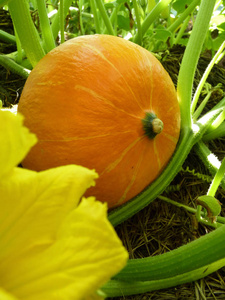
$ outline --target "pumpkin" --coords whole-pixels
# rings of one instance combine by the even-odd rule
[[[25,116],[25,125],[37,135],[39,141],[32,149],[23,162],[24,167],[37,171],[68,164],[78,164],[97,171],[99,175],[96,185],[88,190],[87,195],[92,195],[102,202],[107,202],[110,208],[120,205],[137,195],[158,177],[168,163],[176,147],[180,130],[180,114],[176,91],[170,77],[160,63],[150,52],[138,45],[119,37],[104,35],[91,35],[74,38],[62,44],[51,51],[34,67],[25,84],[18,107],[18,111]]]

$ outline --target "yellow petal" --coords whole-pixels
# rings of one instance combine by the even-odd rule
[[[39,173],[15,167],[12,176],[1,180],[0,185],[0,246],[0,262],[2,259],[2,266],[13,265],[13,261],[19,256],[24,255],[30,255],[33,253],[37,253],[52,244],[55,240],[58,229],[64,219],[71,210],[77,206],[86,189],[95,184],[94,179],[98,176],[95,172],[81,166],[69,165],[45,171]]]
[[[4,176],[12,170],[16,165],[20,163],[29,151],[32,146],[36,143],[37,139],[35,135],[29,132],[27,128],[23,126],[23,118],[20,114],[16,115],[8,111],[4,111],[0,110],[0,122],[1,126],[0,133],[0,142],[1,148],[0,163],[0,177]]]
[[[4,270],[4,287],[19,298],[23,300],[38,300],[42,299],[55,300],[79,300],[84,298],[93,296],[94,292],[124,267],[128,258],[127,252],[122,245],[113,228],[107,218],[107,206],[91,198],[86,199],[84,198],[77,208],[69,214],[58,231],[55,243],[51,246],[40,253],[33,257],[22,257],[13,262],[13,267]]]
[[[12,295],[6,292],[4,289],[0,288],[0,300],[19,300]]]

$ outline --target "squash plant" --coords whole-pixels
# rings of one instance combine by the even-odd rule
[[[183,57],[178,77],[177,90],[181,114],[181,126],[180,139],[175,152],[164,172],[144,191],[131,201],[109,213],[109,219],[114,226],[124,221],[145,207],[164,191],[181,168],[190,150],[194,147],[203,161],[215,175],[214,179],[206,197],[200,199],[198,209],[196,213],[198,218],[202,222],[207,222],[202,217],[201,206],[205,206],[215,217],[219,212],[218,204],[214,198],[215,192],[220,182],[224,187],[224,161],[219,170],[209,162],[208,157],[211,153],[204,143],[203,139],[211,139],[221,135],[224,127],[224,117],[225,97],[212,110],[200,117],[196,113],[195,109],[198,99],[198,93],[192,99],[192,92],[194,76],[197,64],[208,30],[215,5],[222,2],[214,0],[193,0],[186,10],[182,12],[175,22],[167,28],[171,37],[180,25],[184,29],[189,14],[200,4],[196,19]],[[148,257],[144,259],[130,260],[125,268],[114,278],[105,285],[102,290],[108,296],[115,296],[135,294],[177,285],[204,277],[225,265],[225,246],[224,239],[225,233],[224,220],[218,217],[216,223],[208,223],[218,229],[202,237],[197,240],[168,253],[155,257]],[[18,37],[17,42],[18,52],[10,57],[20,62],[22,57],[27,56],[32,67],[49,51],[55,47],[55,39],[61,28],[61,38],[63,43],[64,27],[64,17],[72,2],[68,0],[60,1],[60,7],[50,25],[47,21],[46,9],[41,0],[37,1],[42,31],[42,38],[38,34],[30,17],[28,4],[26,0],[9,0],[8,5]],[[136,0],[133,0],[133,7],[136,30],[132,37],[133,42],[142,44],[144,36],[159,15],[164,12],[168,5],[172,5],[172,0],[160,0],[141,20],[140,13],[140,8]],[[112,13],[110,17],[102,0],[89,0],[94,17],[96,32],[117,35],[117,25],[118,18],[114,18],[118,12],[118,6],[112,7]],[[28,76],[29,72],[13,63],[12,68],[18,72],[22,69]],[[11,66],[12,62],[9,58],[1,57],[4,64]],[[218,51],[224,56],[224,42]],[[0,4],[4,5],[8,1],[2,0]],[[209,203],[209,197],[214,200]]]

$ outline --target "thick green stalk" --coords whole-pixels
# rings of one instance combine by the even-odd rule
[[[193,82],[196,69],[198,61],[202,48],[208,28],[209,23],[212,15],[216,0],[202,0],[196,20],[187,46],[184,55],[178,77],[178,86],[177,84],[178,99],[180,103],[182,127],[190,127],[192,122],[191,117],[191,110],[190,112],[192,94]]]
[[[65,42],[64,27],[64,0],[60,0],[60,30],[61,40],[61,44]]]
[[[0,0],[0,8],[9,3],[11,0]]]
[[[193,119],[193,121],[196,121],[198,119],[209,100],[212,94],[213,90],[212,88],[207,94],[204,99],[203,99],[201,103],[196,110],[197,111],[194,111],[192,115]]]
[[[26,69],[19,65],[13,60],[9,58],[4,55],[0,55],[0,65],[4,66],[7,69],[11,70],[12,72],[17,74],[24,78],[27,78],[29,76],[30,72],[30,70]]]
[[[96,33],[100,34],[101,32],[99,20],[97,9],[96,5],[95,0],[90,0],[91,9],[94,16],[95,27]]]
[[[133,42],[139,44],[141,43],[141,39],[147,31],[151,25],[154,21],[154,20],[158,18],[161,12],[169,5],[172,0],[161,0],[153,9],[147,16],[143,22],[141,26],[141,32],[138,31],[136,35],[134,37]]]
[[[204,135],[202,139],[204,141],[208,141],[212,139],[214,139],[225,136],[225,131],[224,114],[224,110],[222,110],[221,114],[216,118],[214,122],[212,122]],[[225,105],[225,97],[213,108],[216,109],[223,108]],[[210,113],[212,110],[209,112]]]
[[[149,13],[153,10],[156,5],[156,4],[155,0],[148,0],[147,3],[147,5],[146,12]]]
[[[15,44],[16,42],[16,38],[15,36],[8,33],[2,30],[0,30],[0,40],[5,42],[8,43]]]
[[[217,172],[216,173],[214,178],[209,188],[207,195],[213,196],[214,197],[219,186],[221,182],[224,177],[225,171],[225,160],[224,158]]]
[[[114,29],[115,33],[116,36],[117,34],[117,14],[120,9],[121,5],[120,3],[118,6],[114,7],[114,8],[110,16],[110,18],[109,18],[112,25]],[[103,31],[103,34],[107,34],[107,29],[106,27]]]
[[[81,35],[84,35],[85,33],[83,24],[82,11],[83,4],[83,0],[79,0],[78,4],[79,6],[79,23]]]
[[[177,44],[179,43],[181,38],[182,38],[184,33],[187,28],[190,18],[190,16],[188,16],[184,21],[175,39],[174,40],[173,44]],[[168,29],[169,31],[169,28]]]
[[[114,277],[116,279],[130,281],[158,280],[176,276],[183,274],[213,263],[218,260],[225,258],[225,226],[218,227],[218,229],[172,251],[162,254],[162,255],[130,260],[122,271]]]
[[[56,40],[58,34],[61,28],[60,25],[61,27],[60,23],[61,25],[60,18],[60,9],[61,11],[60,6],[52,21],[51,29],[52,29],[54,40]],[[63,11],[64,16],[66,16],[69,10],[69,6],[70,7],[73,0],[64,0]]]
[[[142,31],[141,22],[140,15],[138,7],[137,0],[134,0],[133,3],[135,13],[136,19],[137,28],[138,36],[138,40],[141,45],[142,42]]]
[[[37,64],[40,59],[46,54],[41,44],[41,40],[32,20],[31,17],[27,0],[11,0],[8,4],[11,16],[22,46],[27,56],[33,67]]]
[[[115,35],[115,32],[108,16],[103,3],[102,0],[95,0],[100,13],[103,20],[107,29],[108,33],[108,34],[113,35]]]
[[[203,137],[202,140],[205,142],[215,139],[221,138],[225,136],[225,122],[222,123],[216,128],[207,132],[206,133]]]
[[[221,165],[221,163],[219,160],[209,149],[202,141],[199,141],[194,147],[194,149],[196,153],[201,160],[208,169],[214,177]],[[221,186],[225,189],[225,178],[224,176],[221,182]]]
[[[51,51],[54,47],[55,49],[55,43],[51,29],[50,24],[48,17],[46,5],[45,0],[36,0],[39,16],[41,29],[43,42],[44,43],[44,47],[46,51],[47,52]]]
[[[219,269],[225,265],[225,260],[224,258],[209,265],[205,265],[202,267],[190,272],[184,273],[180,275],[159,280],[145,281],[128,281],[111,280],[104,286],[103,286],[102,290],[106,295],[108,297],[114,297],[132,295],[150,292],[153,291],[172,287],[197,280],[202,278],[214,272]]]
[[[17,55],[16,62],[19,64],[23,63],[22,62],[23,56],[21,43],[17,33],[16,29],[14,28],[16,40],[17,51]]]

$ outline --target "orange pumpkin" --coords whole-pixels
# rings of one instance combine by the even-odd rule
[[[87,195],[93,195],[102,202],[108,202],[109,207],[118,206],[137,195],[153,181],[157,178],[169,161],[175,149],[179,137],[180,127],[180,112],[175,88],[168,74],[157,59],[145,49],[131,42],[121,38],[107,35],[93,35],[74,38],[57,47],[47,54],[35,67],[30,74],[23,90],[18,109],[25,117],[25,125],[38,136],[39,142],[32,149],[24,161],[22,166],[38,171],[66,164],[77,164],[96,170],[99,175],[96,185],[88,190]]]

